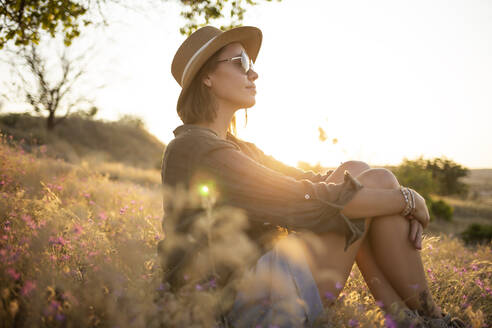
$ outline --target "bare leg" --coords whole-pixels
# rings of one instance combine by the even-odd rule
[[[304,248],[308,263],[319,290],[324,306],[330,306],[338,296],[346,282],[349,274],[355,261],[355,257],[361,245],[363,237],[348,247],[347,251],[344,253],[345,237],[334,233],[327,233],[322,235],[312,236],[308,234],[298,234],[303,241],[302,246]],[[313,236],[323,247],[318,248],[313,245]]]
[[[387,312],[397,311],[407,307],[405,303],[397,293],[387,279],[379,267],[373,254],[373,251],[370,244],[370,238],[363,239],[363,241],[360,249],[356,256],[356,262],[361,273],[375,300],[381,302],[383,309]]]
[[[441,317],[439,309],[434,303],[429,292],[420,255],[410,242],[408,238],[409,230],[409,222],[401,216],[382,216],[366,219],[366,230],[363,238],[350,246],[347,251],[343,253],[344,237],[334,234],[327,234],[320,237],[325,250],[330,250],[329,255],[306,245],[310,260],[311,269],[316,280],[322,297],[328,292],[337,297],[341,289],[337,287],[337,282],[343,286],[347,279],[353,264],[355,251],[357,264],[374,298],[383,302],[385,310],[390,311],[389,306],[394,303],[398,309],[407,306],[413,309],[418,309],[427,315]],[[332,173],[327,182],[339,183],[343,181],[343,171],[347,170],[366,186],[377,188],[397,188],[399,183],[390,171],[383,169],[370,169],[368,165],[362,162],[350,161],[343,164]],[[331,276],[323,276],[322,272],[327,272]]]
[[[389,310],[386,306],[394,302],[400,305],[401,298],[409,308],[418,310],[423,314],[435,317],[441,317],[440,310],[433,301],[429,291],[420,255],[408,238],[410,227],[407,219],[399,215],[374,217],[370,226],[368,238],[364,240],[363,244],[356,258],[357,264],[375,298],[381,300],[385,305],[385,309]],[[390,171],[382,169],[371,169],[360,174],[357,179],[366,186],[383,188],[388,187],[399,188],[399,183]],[[381,175],[376,179],[370,175]],[[370,171],[379,170],[376,174]]]
[[[322,299],[325,306],[331,305],[338,296],[346,282],[356,257],[360,250],[368,235],[369,225],[372,219],[366,218],[366,228],[364,234],[361,239],[349,246],[346,252],[344,251],[345,241],[345,237],[334,233],[328,233],[321,235],[311,236],[308,234],[300,236],[305,238],[304,246],[310,268],[319,290]],[[343,182],[344,171],[347,170],[354,176],[358,175],[362,172],[370,168],[366,163],[358,161],[348,161],[339,166],[330,176],[326,181],[337,183]],[[402,302],[387,282],[386,285],[379,288],[375,292],[387,302],[393,301]],[[374,270],[370,273],[373,277],[376,271]],[[317,245],[313,244],[313,240],[317,241]],[[382,297],[387,294],[389,297]],[[389,285],[389,289],[384,287]]]

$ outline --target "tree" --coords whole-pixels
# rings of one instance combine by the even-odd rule
[[[0,19],[2,22],[0,26],[0,49],[2,49],[8,40],[14,40],[16,46],[26,46],[32,43],[38,43],[40,38],[39,32],[42,30],[49,32],[53,37],[60,23],[62,24],[66,43],[69,45],[71,40],[80,34],[78,18],[87,13],[87,8],[81,4],[70,0],[42,1],[44,0],[0,0]],[[90,23],[89,21],[83,21],[86,25]]]
[[[66,46],[55,64],[59,72],[57,79],[52,77],[57,70],[47,64],[46,58],[41,55],[37,45],[31,44],[28,46],[22,47],[13,52],[14,56],[9,60],[12,67],[18,77],[20,82],[16,92],[10,92],[19,96],[21,100],[29,104],[34,112],[38,114],[47,113],[46,129],[51,132],[55,127],[69,116],[74,110],[78,110],[77,114],[92,118],[99,111],[94,104],[94,100],[90,99],[79,92],[74,91],[81,86],[81,79],[86,73],[85,65],[80,63],[87,57],[89,52],[85,52],[74,59],[69,58]],[[18,69],[22,67],[28,68],[24,72]],[[21,66],[16,60],[22,60]],[[63,116],[60,114],[64,112]]]
[[[188,22],[185,26],[180,28],[180,33],[184,35],[189,35],[199,28],[209,24],[212,21],[223,17],[224,7],[229,1],[229,0],[179,0],[185,8],[180,15],[184,17]],[[241,26],[246,9],[243,5],[243,0],[232,0],[230,2],[231,6],[229,13],[229,19],[230,23],[227,25],[221,25],[220,29],[225,30],[236,27]],[[245,0],[246,4],[252,6],[256,5],[259,3],[252,0]],[[205,20],[198,24],[197,18]],[[272,2],[272,0],[263,0],[268,2]],[[277,2],[281,2],[281,0],[277,0]]]
[[[427,162],[422,156],[415,160],[411,160],[404,158],[401,164],[392,170],[402,186],[410,187],[420,193],[425,199],[430,199],[430,194],[436,192],[438,187],[432,177],[432,173],[426,169]]]
[[[81,32],[81,25],[86,26],[94,23],[94,15],[89,18],[89,14],[97,11],[102,20],[106,24],[101,5],[109,2],[115,4],[124,5],[124,1],[116,0],[85,0],[81,1],[63,0],[0,0],[0,50],[4,47],[8,41],[13,40],[16,46],[26,46],[32,43],[38,44],[40,37],[40,32],[44,30],[54,37],[61,25],[65,44],[70,45],[73,39],[79,36]],[[246,11],[243,0],[179,0],[184,8],[181,14],[188,22],[185,26],[180,28],[180,33],[188,35],[197,29],[213,21],[224,17],[223,13],[225,5],[230,3],[231,7],[229,18],[231,23],[219,28],[224,29],[240,26],[243,20],[243,16]],[[251,0],[245,0],[246,4],[250,6],[259,4]],[[134,2],[126,7],[135,6]],[[199,23],[198,18],[204,21]],[[262,0],[269,2],[273,0]]]
[[[469,186],[458,180],[462,177],[469,175],[469,169],[466,168],[446,158],[435,158],[435,159],[427,161],[426,169],[432,173],[432,177],[438,182],[438,193],[442,195],[450,195],[454,194],[466,196],[469,190]]]

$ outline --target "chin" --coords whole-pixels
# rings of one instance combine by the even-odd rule
[[[256,102],[255,98],[253,98],[255,97],[251,98],[244,102],[242,107],[240,108],[248,108],[254,106]]]

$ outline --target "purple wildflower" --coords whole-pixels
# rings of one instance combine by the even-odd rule
[[[335,300],[335,296],[330,292],[326,292],[325,294],[325,298],[331,301]]]
[[[391,317],[388,313],[386,316],[385,314],[385,326],[388,328],[397,328],[397,324],[396,323]]]

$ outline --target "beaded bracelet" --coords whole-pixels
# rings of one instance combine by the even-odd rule
[[[414,190],[410,188],[408,188],[410,192],[412,201],[412,208],[410,213],[413,217],[413,213],[414,214],[416,209],[415,198]]]
[[[406,204],[405,208],[404,209],[401,213],[401,215],[405,217],[414,212],[415,210],[415,201],[413,193],[410,189],[406,187],[400,186],[400,190],[402,193],[404,197]]]

